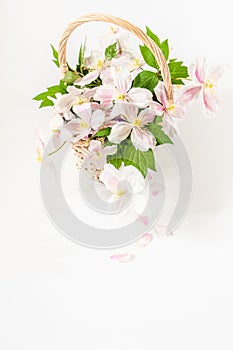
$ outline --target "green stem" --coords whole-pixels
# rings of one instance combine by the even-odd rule
[[[64,146],[67,141],[64,141],[61,146],[60,146],[55,150],[52,152],[47,155],[50,156],[54,154],[58,151]]]

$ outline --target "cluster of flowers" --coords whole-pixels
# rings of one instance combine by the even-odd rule
[[[168,100],[160,69],[151,51],[145,46],[140,47],[141,55],[135,55],[129,48],[127,32],[119,28],[112,28],[102,40],[103,48],[101,52],[91,52],[90,56],[86,55],[85,45],[80,46],[79,61],[75,70],[69,68],[64,79],[60,81],[59,85],[51,87],[45,92],[35,97],[36,100],[42,101],[41,106],[53,106],[54,116],[52,121],[53,143],[55,150],[59,149],[64,143],[69,142],[73,143],[81,140],[86,141],[89,153],[85,160],[88,168],[88,162],[95,165],[95,169],[101,171],[100,179],[113,194],[113,198],[118,198],[121,192],[117,186],[118,180],[125,176],[129,179],[139,171],[145,178],[148,168],[155,170],[154,158],[151,161],[151,155],[155,155],[156,146],[165,143],[172,143],[171,139],[177,132],[179,122],[184,118],[184,107],[198,96],[202,99],[205,113],[210,117],[216,113],[218,105],[216,93],[217,82],[223,70],[219,67],[211,70],[207,69],[205,60],[196,61],[189,70],[181,62],[174,59],[169,59],[169,49],[167,40],[161,43],[157,36],[147,28],[147,33],[162,50],[168,63],[174,88],[174,101]],[[54,61],[58,65],[58,56],[56,51],[53,47]],[[136,181],[132,181],[133,188],[137,191]],[[140,157],[141,151],[144,156]]]

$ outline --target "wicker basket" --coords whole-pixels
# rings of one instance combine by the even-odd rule
[[[63,33],[59,45],[59,49],[58,53],[60,68],[61,79],[64,78],[65,74],[68,70],[68,66],[66,62],[66,49],[68,40],[71,34],[76,28],[85,23],[94,21],[101,22],[107,22],[121,27],[127,30],[132,33],[136,36],[151,50],[155,57],[160,67],[161,73],[165,87],[167,96],[169,101],[173,104],[173,90],[172,86],[170,73],[168,65],[164,56],[160,48],[156,44],[146,33],[136,26],[127,21],[120,18],[109,15],[93,13],[82,16],[70,23]],[[72,145],[76,153],[76,162],[78,169],[80,169],[83,161],[88,154],[89,154],[88,147],[89,144],[87,140],[80,140]],[[99,171],[96,172],[95,179],[99,179]]]

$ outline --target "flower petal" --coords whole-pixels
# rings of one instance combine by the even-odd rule
[[[104,169],[101,173],[99,178],[101,182],[105,185],[106,189],[107,189],[113,193],[116,191],[119,181],[119,170],[115,168],[112,164],[105,164]]]
[[[103,153],[105,156],[110,155],[112,155],[116,153],[117,151],[117,146],[115,145],[111,145],[113,146],[107,146],[103,148]]]
[[[206,67],[206,62],[205,58],[201,58],[201,59],[196,60],[196,66],[194,72],[196,78],[198,82],[202,84],[204,82],[205,78],[206,71],[205,73]]]
[[[88,150],[92,153],[95,152],[100,152],[102,148],[102,146],[101,141],[97,140],[91,140],[90,143]]]
[[[206,116],[210,118],[215,116],[216,113],[219,107],[219,101],[215,93],[210,89],[207,88],[203,90],[203,99],[205,108],[204,112]]]
[[[103,107],[105,108],[109,108],[112,106],[112,102],[115,94],[115,90],[113,87],[109,86],[101,85],[97,90],[94,96],[94,98],[96,101],[100,101]]]
[[[89,84],[98,78],[100,72],[98,71],[100,70],[95,70],[91,72],[86,75],[82,78],[75,81],[75,85],[76,84],[79,86],[84,86]]]
[[[104,123],[105,119],[105,114],[102,110],[98,109],[99,110],[95,110],[92,114],[91,121],[91,125],[92,129],[96,130],[97,129]]]
[[[138,193],[142,191],[144,189],[145,185],[145,180],[143,176],[139,170],[135,167],[131,165],[127,165],[129,166],[122,166],[119,170],[119,172],[120,180],[123,181],[127,182],[130,186],[132,194],[133,193]]]
[[[202,88],[201,86],[193,86],[195,87],[190,87],[186,89],[185,90],[181,98],[182,102],[185,103],[191,102],[193,100],[198,97],[199,94]]]
[[[145,233],[136,243],[139,247],[144,247],[148,245],[153,239],[153,235],[149,233]]]
[[[130,88],[132,84],[132,82],[131,77],[129,69],[124,68],[120,67],[118,68],[112,67],[115,85],[118,91],[118,93],[123,94],[123,95],[127,93]]]
[[[141,128],[135,127],[134,127],[131,134],[131,140],[135,148],[139,150],[144,152],[148,151],[149,147],[153,149],[155,145],[155,139],[153,135],[148,131]]]
[[[168,101],[167,97],[164,83],[160,82],[156,87],[154,90],[154,91],[159,102],[161,102],[164,107],[166,107],[168,103]]]
[[[161,116],[164,112],[165,108],[166,107],[157,102],[152,101],[150,104],[150,106],[154,112],[157,116]]]
[[[91,122],[92,110],[91,103],[82,103],[84,104],[77,105],[73,107],[74,112],[84,121],[88,124],[92,123]]]
[[[141,121],[143,126],[153,121],[155,117],[155,113],[152,108],[147,108],[143,110],[139,113],[138,117]]]
[[[73,94],[68,94],[70,93],[63,95],[55,101],[55,103],[54,107],[56,112],[59,113],[65,113],[69,111],[75,101],[75,97],[76,98]]]
[[[136,105],[136,106],[140,108],[144,108],[148,106],[152,101],[152,97],[153,97],[152,93],[148,90],[144,88],[138,88],[131,88],[127,95],[129,102]]]
[[[131,254],[126,253],[123,253],[119,254],[115,254],[111,256],[111,259],[121,263],[131,262],[130,261],[134,260],[135,256]]]
[[[127,138],[131,131],[132,127],[133,126],[126,122],[118,122],[112,127],[110,135],[108,137],[109,141],[117,144]]]

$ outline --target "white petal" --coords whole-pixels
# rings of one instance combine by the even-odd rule
[[[111,164],[107,164],[104,166],[104,170],[101,172],[100,177],[100,181],[103,182],[106,188],[113,193],[116,191],[119,181],[119,170],[118,170]]]
[[[155,113],[152,108],[147,108],[143,110],[139,113],[138,117],[141,121],[143,126],[144,125],[145,125],[153,121],[155,117]]]
[[[92,114],[91,121],[91,127],[95,130],[97,129],[104,123],[105,119],[105,114],[102,110],[98,109],[99,110],[95,110]]]
[[[88,150],[91,152],[97,152],[101,151],[102,147],[101,141],[97,140],[91,140],[90,143]]]
[[[115,145],[111,145],[113,146],[107,146],[103,148],[103,154],[106,155],[112,155],[116,153],[117,151],[117,146]]]
[[[122,68],[115,68],[114,76],[114,80],[116,85],[117,90],[122,94],[126,94],[130,88],[132,84],[131,76],[130,73],[129,69],[124,68],[120,67]]]
[[[75,101],[75,96],[72,94],[64,94],[56,101],[55,102],[55,111],[59,113],[65,113],[69,111]]]
[[[132,127],[129,123],[125,122],[118,122],[114,125],[113,126],[110,134],[108,137],[109,141],[117,144],[127,138],[131,131]]]
[[[153,97],[152,93],[148,90],[143,88],[131,88],[127,95],[130,103],[134,104],[140,108],[144,108],[148,106],[152,101],[152,97]]]
[[[149,148],[153,149],[155,145],[155,139],[153,135],[148,131],[137,127],[134,127],[131,134],[131,140],[135,148],[143,152],[149,151],[148,150]]]
[[[143,176],[139,170],[135,167],[131,165],[127,166],[124,166],[119,169],[119,173],[121,181],[125,181],[128,182],[131,188],[131,192],[134,193],[138,193],[142,191],[144,189],[145,185],[145,181]]]
[[[82,103],[84,104],[77,105],[73,107],[74,112],[82,119],[87,123],[90,124],[91,121],[92,111],[91,103]]]
[[[139,247],[144,247],[148,245],[153,239],[153,235],[149,233],[145,233],[136,243]]]
[[[75,81],[75,85],[76,84],[80,86],[84,86],[89,84],[98,78],[99,74],[99,70],[94,70],[96,71],[93,71],[89,73],[82,78]]]

